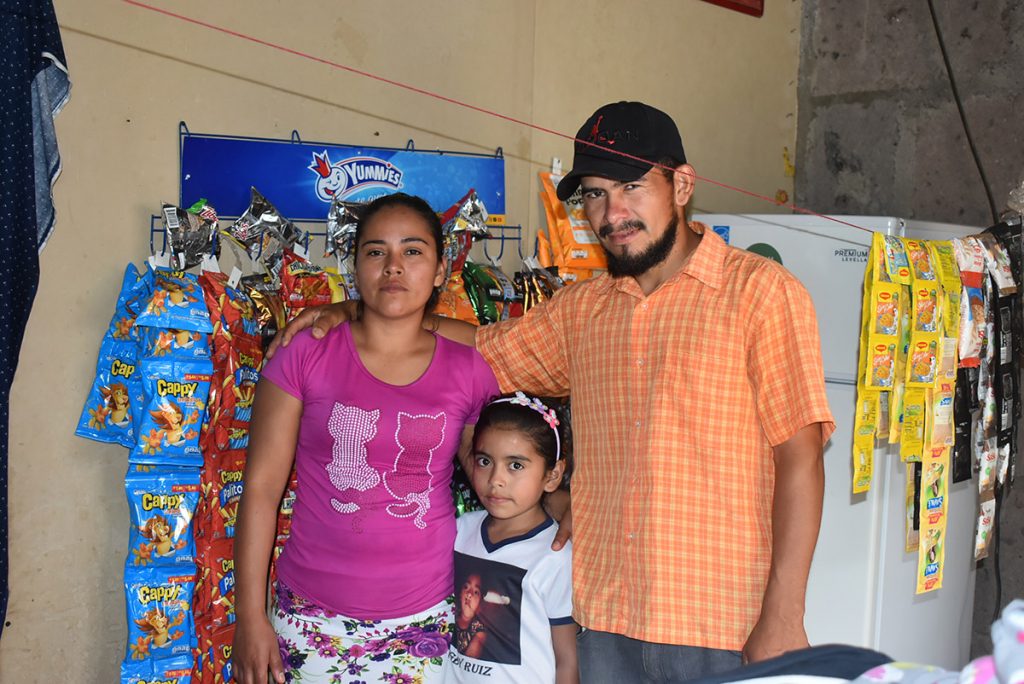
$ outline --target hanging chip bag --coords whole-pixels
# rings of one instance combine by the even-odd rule
[[[129,563],[136,566],[155,565],[181,566],[186,563],[190,570],[195,557],[195,544],[192,521],[200,496],[200,481],[198,468],[160,468],[140,473],[133,466],[124,478],[131,522]]]
[[[149,658],[165,658],[183,655],[191,656],[191,648],[194,632],[191,609],[195,579],[194,567],[190,572],[184,568],[164,567],[160,566],[140,568],[126,567],[124,582],[128,620],[128,647],[125,660],[145,660]]]
[[[153,290],[143,310],[136,320],[136,326],[142,326],[203,332],[212,332],[213,328],[201,289],[196,274],[158,269],[153,276]]]
[[[201,466],[204,460],[199,445],[199,429],[205,414],[213,367],[209,359],[144,359],[139,363],[145,401],[136,441],[129,458],[130,463],[181,466]]]

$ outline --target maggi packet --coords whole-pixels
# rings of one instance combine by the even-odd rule
[[[158,269],[154,274],[153,290],[145,307],[136,320],[136,325],[212,333],[213,327],[196,274]]]
[[[143,399],[138,380],[137,343],[129,340],[107,340],[101,347],[94,380],[75,430],[76,435],[97,441],[121,444],[130,448],[134,443],[135,434],[132,409],[133,403],[140,403]]]
[[[156,468],[148,472],[140,472],[131,466],[125,478],[126,495],[128,500],[131,524],[129,543],[130,554],[128,560],[133,566],[159,565],[180,566],[185,563],[190,571],[195,558],[195,542],[193,532],[193,518],[200,496],[199,470],[194,468]]]
[[[128,462],[158,465],[185,466],[202,466],[203,458],[199,445],[199,429],[205,414],[213,366],[208,359],[144,359],[139,363],[145,400],[145,404],[135,444]]]
[[[128,646],[125,660],[140,660],[166,658],[190,654],[194,631],[191,616],[191,609],[195,577],[195,569],[155,566],[138,568],[128,565],[126,569],[124,581],[128,619]]]

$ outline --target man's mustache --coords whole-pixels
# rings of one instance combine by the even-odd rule
[[[609,224],[605,224],[600,227],[598,232],[599,238],[607,238],[615,232],[621,231],[629,229],[646,230],[646,226],[643,221],[635,220],[627,220],[616,226]]]

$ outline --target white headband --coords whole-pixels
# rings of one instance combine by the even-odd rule
[[[529,397],[521,391],[517,391],[514,396],[497,399],[491,402],[491,404],[507,403],[526,407],[539,413],[554,432],[556,441],[556,462],[561,459],[560,440],[558,428],[560,423],[554,410],[545,405],[541,400],[535,397]]]

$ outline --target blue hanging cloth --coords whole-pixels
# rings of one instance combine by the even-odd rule
[[[26,325],[39,280],[39,253],[53,229],[54,217],[51,188],[61,168],[52,119],[67,100],[70,86],[59,30],[51,0],[0,0],[0,34],[5,38],[3,65],[0,73],[0,147],[0,284],[0,379],[0,636],[5,625],[9,592],[8,577],[8,514],[9,396]]]

